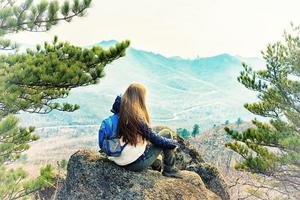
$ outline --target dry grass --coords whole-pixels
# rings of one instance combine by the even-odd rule
[[[96,150],[98,149],[97,138],[97,130],[95,130],[94,134],[88,134],[84,135],[74,136],[75,129],[69,128],[61,128],[57,130],[57,132],[49,137],[43,138],[43,134],[39,132],[37,133],[41,135],[41,139],[37,141],[32,143],[30,149],[25,152],[28,157],[26,161],[18,162],[14,163],[11,167],[22,167],[26,169],[29,173],[29,177],[36,177],[39,173],[39,168],[47,164],[51,164],[56,165],[57,161],[60,161],[64,159],[68,160],[70,156],[78,150],[87,148]]]

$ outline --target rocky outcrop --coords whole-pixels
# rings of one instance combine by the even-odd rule
[[[189,171],[182,171],[183,179],[168,178],[161,175],[161,173],[151,170],[143,172],[132,172],[124,169],[114,164],[97,152],[86,150],[81,150],[71,156],[68,166],[68,175],[64,186],[59,193],[57,198],[58,200],[79,199],[91,200],[102,199],[129,199],[127,200],[152,199],[184,199],[188,200],[193,199],[206,199],[208,200],[221,199],[219,196],[207,189],[200,177],[197,173]]]
[[[204,161],[203,157],[199,151],[189,142],[178,136],[173,132],[175,137],[179,143],[179,147],[176,153],[176,164],[178,169],[192,171],[197,173],[202,179],[206,187],[218,195],[224,200],[229,200],[230,196],[228,187],[222,175],[217,168],[211,165]],[[158,126],[154,128],[154,131],[158,132],[163,129],[167,129],[172,130],[167,127]]]
[[[181,138],[177,138],[180,144],[176,154],[177,167],[182,170],[183,179],[168,178],[163,176],[158,172],[152,170],[148,170],[144,172],[132,172],[119,167],[97,152],[86,150],[81,150],[72,155],[69,161],[67,177],[64,185],[57,196],[57,200],[96,199],[138,199],[215,199],[230,199],[226,184],[217,169],[205,163],[197,149]],[[156,127],[155,130],[158,131],[166,127]]]

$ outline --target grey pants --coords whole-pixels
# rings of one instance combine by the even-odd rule
[[[175,166],[175,155],[174,150],[170,149],[163,149],[149,142],[144,153],[137,160],[130,164],[123,167],[125,168],[132,171],[141,171],[147,169],[152,165],[158,162],[157,158],[161,153],[163,156],[164,171],[171,171]],[[167,129],[163,129],[157,134],[163,137],[170,138],[172,139],[172,135],[171,131]]]

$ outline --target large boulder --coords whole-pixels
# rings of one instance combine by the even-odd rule
[[[219,196],[207,189],[201,178],[197,173],[189,171],[182,171],[183,179],[168,178],[161,175],[161,173],[151,170],[143,172],[132,172],[124,169],[114,164],[97,152],[88,150],[80,150],[71,156],[68,165],[68,172],[65,184],[58,194],[57,199],[60,200],[70,200],[83,199],[87,200],[108,199],[124,199],[128,200],[151,199],[184,199],[188,200],[197,199],[201,200],[202,199],[213,200],[221,199]]]
[[[198,150],[187,141],[179,137],[173,132],[180,145],[176,152],[176,164],[177,168],[181,169],[183,174],[183,179],[166,178],[158,172],[150,170],[143,172],[132,172],[119,167],[97,152],[86,150],[82,150],[72,155],[69,161],[67,177],[64,185],[60,191],[57,199],[61,200],[70,199],[130,199],[218,199],[229,200],[230,198],[227,185],[224,180],[218,169],[205,162]],[[154,127],[154,131],[158,132],[168,127]]]
[[[204,161],[203,157],[197,148],[193,146],[190,142],[180,137],[173,131],[167,127],[161,126],[157,126],[152,129],[157,133],[163,129],[168,129],[173,133],[173,137],[179,142],[179,147],[176,152],[176,165],[178,169],[192,171],[197,173],[202,179],[207,188],[212,191],[218,195],[224,200],[230,200],[229,190],[227,185],[222,175],[216,167],[211,165]]]

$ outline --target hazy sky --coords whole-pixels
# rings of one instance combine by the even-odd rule
[[[194,57],[198,55],[201,57],[214,55],[222,53],[229,53],[234,55],[251,56],[260,56],[260,51],[264,49],[267,43],[281,39],[282,34],[284,30],[290,28],[290,22],[294,22],[295,25],[300,25],[300,0],[104,0],[93,0],[93,4],[92,8],[88,10],[88,15],[84,18],[78,18],[69,23],[62,22],[48,33],[23,33],[11,36],[17,41],[30,44],[52,39],[54,35],[58,35],[61,40],[68,40],[78,45],[89,45],[104,40],[114,39],[119,40],[130,39],[133,47],[156,52],[169,56]]]

